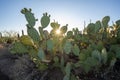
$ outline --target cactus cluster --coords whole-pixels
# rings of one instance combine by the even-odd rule
[[[27,31],[28,35],[24,35],[24,32],[23,34],[18,41],[15,42],[11,50],[12,53],[17,53],[22,54],[28,53],[31,57],[31,58],[36,64],[39,69],[45,69],[49,67],[48,65],[60,67],[63,72],[65,75],[63,79],[65,80],[69,80],[74,79],[72,80],[77,80],[76,75],[75,75],[70,71],[73,70],[76,68],[80,67],[84,70],[83,71],[87,73],[92,70],[98,70],[100,67],[105,66],[110,68],[113,67],[114,64],[117,59],[120,58],[119,48],[120,40],[119,42],[120,36],[120,20],[119,20],[115,22],[117,23],[112,26],[113,32],[108,32],[109,27],[108,22],[110,21],[110,17],[109,16],[105,16],[102,20],[103,21],[96,21],[96,23],[91,23],[85,28],[86,34],[82,34],[79,30],[78,28],[73,28],[73,30],[69,31],[68,28],[68,24],[64,25],[66,26],[61,26],[58,22],[54,22],[56,21],[50,23],[50,15],[47,14],[49,13],[44,13],[40,21],[41,25],[39,26],[38,27],[38,32],[37,29],[33,26],[35,26],[36,19],[31,11],[33,10],[24,8],[21,12],[24,14],[26,19],[28,23],[26,26],[27,26]],[[49,33],[47,30],[43,30],[50,24],[50,25],[52,29]],[[56,30],[58,30],[58,28],[61,32],[60,34],[56,34]],[[113,42],[114,40],[114,44]],[[22,52],[21,50],[22,48]]]

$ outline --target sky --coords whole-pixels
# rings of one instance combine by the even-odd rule
[[[38,26],[41,26],[40,21],[41,18],[43,14],[44,13],[46,12],[51,15],[50,19],[52,23],[54,20],[56,21],[63,26],[67,24],[68,24],[68,29],[76,28],[76,26],[79,30],[83,30],[84,26],[84,21],[86,22],[86,26],[90,23],[90,19],[94,24],[97,20],[103,20],[101,19],[105,16],[110,16],[111,21],[110,19],[109,25],[111,25],[114,20],[115,23],[115,21],[120,19],[120,10],[119,6],[120,4],[120,0],[0,0],[0,32],[5,31],[5,30],[9,31],[11,30],[16,31],[21,34],[21,30],[24,30],[26,33],[26,26],[27,22],[24,16],[20,11],[24,8],[31,8],[35,16],[39,21],[36,22],[35,28],[38,29]],[[50,26],[47,28],[46,28],[48,31],[52,29],[51,28]]]

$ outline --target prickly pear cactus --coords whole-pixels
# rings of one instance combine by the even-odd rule
[[[96,21],[95,26],[95,31],[96,33],[100,31],[99,30],[101,29],[101,22],[100,21]]]
[[[39,31],[41,38],[42,41],[44,38],[43,28],[41,27],[39,27]]]
[[[92,53],[92,57],[96,59],[97,59],[100,63],[102,59],[101,58],[101,54],[98,50],[94,50]]]
[[[109,16],[105,16],[102,20],[103,27],[106,27],[104,28],[108,27],[108,22],[110,21],[110,17]]]
[[[29,25],[29,27],[34,27],[35,25],[35,21],[36,23],[37,19],[35,19],[34,15],[31,11],[31,9],[27,10],[29,9],[25,8],[21,10],[21,13],[24,14],[26,19],[28,23],[27,25]]]
[[[87,29],[87,33],[90,34],[94,34],[95,32],[95,24],[94,23],[90,23],[89,25],[88,23]]]
[[[38,56],[40,59],[40,60],[44,61],[45,59],[45,54],[42,48],[40,48],[38,52]]]
[[[80,51],[79,47],[75,44],[72,49],[72,53],[73,52],[75,56],[79,56]]]
[[[67,32],[67,28],[68,24],[64,25],[66,26],[61,27],[60,31],[64,34]]]
[[[73,30],[72,30],[74,33],[74,35],[78,35],[79,33],[79,29],[77,28],[73,28]]]
[[[70,38],[72,38],[73,34],[73,32],[72,31],[68,31],[67,33],[67,37]]]
[[[33,42],[32,38],[27,35],[24,35],[20,37],[20,38],[21,43],[25,44],[23,45],[34,46],[34,42]]]
[[[36,29],[32,27],[31,28],[27,27],[27,32],[29,36],[34,40],[32,41],[39,43],[40,39],[40,36]]]
[[[117,20],[116,23],[118,27],[120,24],[120,20]]]
[[[74,78],[78,75],[73,75],[73,73],[71,73],[71,70],[74,70],[74,67],[79,67],[83,69],[86,73],[93,69],[95,70],[103,65],[107,65],[114,66],[116,59],[120,59],[120,46],[117,44],[116,46],[117,41],[120,40],[120,20],[116,21],[116,24],[114,25],[116,28],[115,33],[113,38],[116,39],[116,43],[111,45],[108,40],[111,40],[111,37],[106,37],[109,36],[107,30],[109,20],[110,22],[110,18],[109,16],[105,16],[102,20],[102,22],[98,21],[95,23],[91,23],[85,28],[86,34],[81,34],[78,28],[73,28],[73,30],[67,32],[68,25],[66,25],[61,27],[59,26],[61,25],[56,22],[55,21],[50,24],[52,28],[51,32],[50,33],[43,29],[45,28],[49,25],[50,21],[50,15],[49,15],[46,13],[44,13],[41,19],[41,25],[39,28],[39,32],[34,28],[36,20],[30,8],[29,10],[25,8],[20,12],[24,14],[26,19],[28,23],[27,26],[27,31],[28,35],[24,35],[23,30],[22,33],[23,35],[14,43],[11,49],[11,52],[20,54],[29,53],[28,55],[30,55],[31,59],[35,62],[37,67],[44,70],[48,68],[48,70],[50,65],[53,68],[55,64],[57,68],[58,67],[61,68],[61,69],[65,75],[63,79],[64,80],[77,80]],[[60,35],[56,34],[56,30],[60,29]],[[110,47],[107,51],[107,44],[110,44]],[[112,52],[112,55],[107,53],[109,53]],[[77,63],[73,63],[74,60]],[[75,59],[75,60],[72,59],[76,58]],[[109,62],[108,64],[106,63]],[[52,65],[51,63],[52,61]]]
[[[42,28],[45,28],[49,25],[50,21],[50,15],[49,15],[46,13],[44,13],[42,19],[41,17],[41,22]]]
[[[28,53],[28,50],[25,45],[24,45],[20,42],[15,42],[10,50],[11,53],[16,54],[16,53],[19,54],[23,54]]]
[[[72,45],[70,41],[66,41],[66,42],[63,48],[65,53],[68,54],[71,52],[72,46]]]
[[[65,66],[65,71],[66,75],[64,76],[63,80],[70,80],[71,67],[71,63],[67,63],[66,68]]]
[[[60,26],[61,25],[56,22],[52,22],[51,25],[51,26],[54,30],[59,29]]]
[[[52,50],[54,46],[53,40],[47,40],[47,50]]]
[[[103,48],[102,51],[101,56],[103,65],[104,64],[106,64],[108,57],[108,56],[107,52],[105,48]]]
[[[49,37],[49,32],[46,30],[43,31],[43,32],[45,40],[47,40]]]
[[[43,30],[43,28],[41,27],[39,27],[39,31],[41,39],[42,40],[47,40],[49,37],[49,32],[47,30]]]

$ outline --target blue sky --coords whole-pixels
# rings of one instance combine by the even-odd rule
[[[34,13],[36,18],[40,20],[40,17],[41,19],[43,13],[48,12],[51,16],[51,22],[55,20],[56,21],[62,25],[60,26],[68,24],[68,28],[71,29],[75,27],[77,27],[81,30],[82,30],[84,25],[84,22],[85,20],[87,25],[90,21],[90,19],[91,19],[93,23],[98,20],[100,20],[105,16],[110,16],[111,20],[109,23],[111,26],[112,22],[112,21],[116,21],[116,20],[120,19],[120,7],[119,9],[120,0],[0,0],[0,31],[8,30],[7,31],[13,30],[18,31],[21,35],[21,31],[22,29],[26,31],[26,26],[25,26],[27,23],[25,18],[23,14],[20,13],[21,9],[25,8],[24,7],[28,8],[32,8],[32,12]],[[39,20],[36,24],[35,28],[39,28],[37,27],[40,26]],[[46,29],[49,30],[50,30],[50,26]]]

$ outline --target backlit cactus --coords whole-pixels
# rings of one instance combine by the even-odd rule
[[[23,45],[34,46],[34,42],[33,42],[32,38],[27,35],[24,35],[20,37],[20,38],[21,43],[25,44]]]
[[[49,24],[50,22],[50,15],[49,15],[46,13],[44,13],[42,18],[41,19],[41,24],[42,28],[46,28]]]
[[[42,41],[45,37],[44,38],[43,28],[41,27],[39,27],[39,31],[41,38]]]
[[[102,26],[101,27],[101,22],[100,21],[96,21],[95,26],[95,32],[98,33]]]
[[[49,32],[46,30],[43,31],[43,33],[46,41],[49,37]]]
[[[78,35],[79,33],[79,29],[77,28],[73,28],[73,30],[72,30],[74,34],[74,35]]]
[[[77,67],[78,68],[79,67],[83,69],[86,73],[90,71],[91,70],[93,71],[98,69],[99,67],[108,65],[113,66],[116,60],[119,59],[120,59],[120,46],[117,44],[116,43],[119,43],[120,37],[120,20],[116,21],[116,23],[113,27],[112,29],[116,28],[114,37],[108,36],[107,28],[108,28],[108,23],[110,19],[109,16],[105,16],[102,20],[103,21],[98,21],[95,23],[91,23],[85,28],[87,33],[85,34],[80,33],[79,29],[74,27],[72,31],[67,31],[68,29],[68,25],[62,26],[62,27],[56,22],[55,21],[50,24],[52,28],[52,29],[50,32],[50,34],[47,30],[43,29],[45,28],[49,25],[50,21],[50,15],[46,14],[48,13],[43,14],[42,18],[41,19],[41,26],[39,26],[39,32],[34,28],[36,20],[33,14],[32,12],[31,14],[31,9],[29,10],[25,8],[21,11],[25,16],[25,17],[28,22],[27,27],[27,35],[24,35],[24,33],[22,30],[22,35],[17,42],[15,42],[11,51],[14,53],[24,54],[25,53],[29,53],[30,56],[34,63],[35,62],[37,66],[38,67],[42,69],[49,69],[52,65],[52,69],[54,67],[60,67],[63,72],[65,76],[64,76],[63,80],[72,80],[71,76],[72,74],[75,78],[76,76],[75,74],[74,76],[71,70],[73,70]],[[108,41],[113,39],[117,40],[115,41],[117,42],[113,44],[112,44]],[[57,35],[56,30],[60,30],[61,31],[59,35],[58,33]],[[111,44],[110,47],[106,45]],[[103,39],[104,37],[104,40],[101,39],[101,35]],[[111,53],[108,52],[112,52],[112,56],[111,58]],[[47,68],[43,68],[46,67],[47,65]],[[72,59],[76,58],[75,59],[75,60]],[[77,80],[75,79],[73,79],[73,80]],[[108,58],[109,56],[109,60]]]
[[[95,33],[95,24],[93,23],[89,23],[91,24],[88,24],[87,28],[87,32],[88,34],[92,34]]]
[[[103,27],[106,27],[104,28],[108,27],[108,22],[110,21],[110,17],[109,16],[105,16],[102,20],[102,23]]]
[[[61,33],[65,34],[67,32],[67,28],[68,24],[66,24],[66,25],[61,27],[60,29]]]
[[[60,25],[60,24],[57,23],[59,22],[53,22],[52,21],[51,26],[54,30],[59,29]]]
[[[120,20],[117,20],[116,22],[117,26],[120,26]]]
[[[68,31],[67,33],[67,37],[70,38],[72,38],[73,34],[73,32],[72,31]]]
[[[45,40],[49,38],[49,32],[47,30],[43,30],[42,26],[41,28],[40,26],[39,29],[41,40]]]
[[[34,15],[31,11],[31,9],[27,10],[29,9],[25,8],[21,10],[21,13],[24,14],[26,19],[28,23],[27,25],[29,25],[29,27],[34,27],[35,25],[35,21],[36,23],[37,19],[35,19]]]
[[[34,40],[32,41],[39,43],[40,39],[40,36],[37,30],[36,29],[31,27],[32,28],[27,27],[27,32],[29,36]]]

